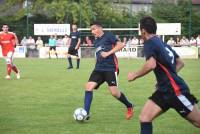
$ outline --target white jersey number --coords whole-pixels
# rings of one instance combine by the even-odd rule
[[[171,58],[171,63],[174,64],[174,55],[171,50],[166,47],[164,48],[167,50],[168,54]]]

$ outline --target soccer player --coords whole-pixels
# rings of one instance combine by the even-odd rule
[[[7,74],[5,78],[6,79],[10,80],[11,78],[10,76],[12,69],[16,74],[17,79],[20,79],[20,76],[19,71],[15,65],[13,63],[13,58],[15,46],[18,45],[18,39],[16,35],[14,34],[16,33],[10,32],[8,30],[9,28],[7,24],[4,24],[2,27],[2,31],[0,33],[0,43],[2,50],[2,54],[4,57],[6,61],[7,67]]]
[[[75,56],[76,60],[77,60],[77,64],[76,69],[79,69],[80,61],[80,57],[78,55],[78,50],[80,46],[81,41],[80,36],[80,34],[77,30],[77,25],[73,24],[72,27],[72,31],[70,35],[70,39],[69,43],[70,41],[69,45],[70,44],[68,52],[68,57],[69,67],[66,69],[71,69],[73,68],[72,61],[71,57],[74,56]]]
[[[141,134],[153,134],[152,121],[158,116],[165,112],[170,108],[174,109],[184,118],[190,122],[197,127],[200,127],[200,111],[197,105],[197,100],[190,92],[189,88],[182,78],[176,74],[184,67],[184,63],[173,49],[168,45],[162,42],[162,40],[156,36],[157,26],[155,20],[151,17],[143,17],[140,21],[140,27],[141,35],[144,40],[144,51],[146,59],[146,62],[143,67],[139,70],[135,72],[128,72],[128,80],[133,81],[140,77],[144,76],[153,70],[157,80],[156,89],[157,89],[152,95],[146,103],[141,111],[140,116]]]
[[[84,108],[87,112],[88,117],[89,117],[91,102],[92,104],[93,94],[93,90],[99,88],[99,86],[105,82],[108,84],[108,88],[110,92],[113,96],[127,107],[126,118],[130,120],[133,115],[133,103],[129,102],[125,95],[120,91],[119,92],[118,85],[117,76],[119,71],[117,58],[116,57],[115,52],[119,51],[120,50],[124,47],[124,44],[117,40],[115,36],[110,32],[104,32],[102,26],[99,22],[96,22],[92,23],[90,28],[92,33],[95,37],[96,38],[94,43],[96,50],[95,55],[96,53],[96,64],[94,69],[90,76],[89,80],[86,85],[85,90]]]

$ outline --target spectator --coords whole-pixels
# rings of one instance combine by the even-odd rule
[[[167,42],[167,44],[171,46],[175,46],[175,42],[173,38],[174,37],[170,37],[170,38]]]
[[[34,57],[35,53],[36,46],[34,45],[36,45],[35,42],[35,40],[31,37],[33,36],[29,36],[29,39],[27,41],[27,56],[30,57]]]
[[[134,36],[132,40],[131,41],[131,46],[135,46],[139,44],[139,40]]]
[[[181,47],[180,42],[180,38],[178,37],[176,38],[175,47]]]
[[[27,41],[27,46],[31,49],[35,49],[35,40],[31,37],[33,36],[29,36],[29,39]]]
[[[122,43],[126,45],[127,43],[127,39],[128,38],[124,37]]]
[[[69,47],[70,44],[69,43],[70,38],[69,37],[67,34],[65,34],[62,40],[63,40],[63,45]]]
[[[183,46],[189,46],[189,41],[184,35],[180,41],[180,45]]]
[[[22,46],[26,46],[27,44],[27,39],[25,35],[21,41],[20,45]]]
[[[56,42],[56,46],[63,46],[64,45],[63,38],[62,37],[58,37],[57,41]]]
[[[200,33],[196,39],[197,43],[197,46],[200,46]]]
[[[36,46],[37,50],[38,50],[43,47],[43,39],[42,41],[41,37],[37,37],[39,38],[36,40]]]
[[[141,37],[139,40],[139,45],[144,45],[144,41]]]
[[[118,41],[122,41],[121,40],[118,34],[116,34],[116,37]]]
[[[192,36],[189,42],[190,46],[197,46],[197,42],[195,38],[194,40],[194,36],[193,38]]]
[[[57,36],[55,35],[51,35],[48,41],[49,49],[49,60],[51,57],[51,53],[54,53],[55,54],[57,59],[58,59],[58,56],[56,50],[56,43],[57,45],[56,40]]]
[[[94,46],[93,45],[91,39],[90,40],[89,36],[86,36],[85,38],[84,45],[88,47]]]

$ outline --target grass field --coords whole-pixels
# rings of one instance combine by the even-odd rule
[[[83,59],[81,62],[81,69],[66,70],[66,61],[63,59],[15,59],[14,61],[21,71],[21,79],[19,80],[14,79],[10,80],[5,80],[5,61],[0,58],[0,134],[138,134],[140,129],[138,116],[148,96],[150,96],[154,89],[155,79],[153,73],[137,80],[131,83],[127,83],[127,75],[128,71],[138,69],[143,64],[144,60],[142,59],[136,60],[120,59],[119,62],[120,66],[119,85],[121,89],[136,106],[135,109],[135,117],[131,120],[125,120],[125,107],[110,95],[106,87],[106,84],[102,85],[99,90],[94,92],[94,97],[91,109],[91,120],[86,123],[79,123],[75,121],[72,116],[74,109],[83,105],[84,93],[84,86],[94,66],[94,59]],[[200,134],[200,129],[195,128],[185,120],[180,117],[174,110],[169,110],[168,112],[162,115],[154,121],[154,134]],[[179,74],[187,81],[192,93],[198,98],[200,99],[200,60],[185,60],[186,67]]]

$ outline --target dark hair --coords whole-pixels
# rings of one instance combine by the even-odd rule
[[[156,34],[157,26],[156,21],[154,20],[155,19],[149,16],[145,16],[147,17],[142,17],[144,18],[140,19],[140,30],[143,29],[147,31],[148,33],[152,34]]]
[[[91,23],[90,26],[95,25],[100,26],[98,27],[103,27],[101,23],[99,21],[95,21]]]

